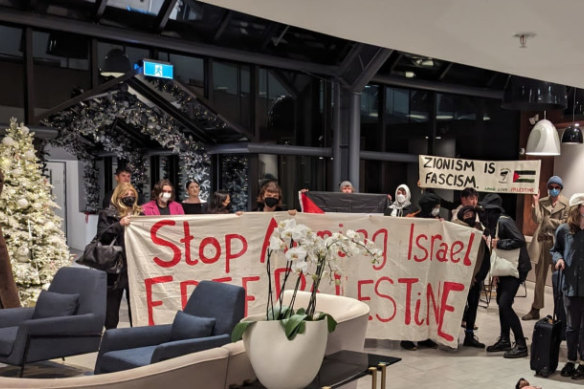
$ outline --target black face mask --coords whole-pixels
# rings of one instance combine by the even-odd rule
[[[474,217],[472,218],[463,219],[463,222],[469,226],[470,227],[474,227],[475,225],[475,221],[476,219]]]
[[[268,197],[264,199],[264,202],[267,207],[271,208],[277,205],[279,201],[279,199],[271,197]]]
[[[136,198],[134,197],[125,197],[121,199],[122,204],[123,204],[128,207],[132,207],[136,200]]]

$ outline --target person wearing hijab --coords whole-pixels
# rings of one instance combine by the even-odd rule
[[[405,184],[401,184],[396,188],[395,195],[395,200],[385,209],[384,214],[385,216],[404,217],[414,212],[413,206],[411,203],[411,193],[409,187]]]
[[[505,215],[502,205],[502,199],[498,194],[488,193],[480,204],[484,211],[481,217],[481,221],[485,227],[485,239],[490,247],[505,250],[511,250],[519,248],[520,252],[517,270],[519,274],[519,278],[512,276],[505,276],[495,277],[497,285],[497,303],[499,307],[500,336],[496,343],[487,347],[486,352],[505,352],[503,356],[507,358],[520,358],[528,355],[527,345],[519,318],[512,307],[516,293],[520,285],[525,279],[531,267],[529,256],[527,252],[526,243],[523,235],[517,227],[513,219]],[[512,347],[510,331],[514,333],[515,343]]]

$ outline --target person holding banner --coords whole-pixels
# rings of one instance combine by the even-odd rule
[[[116,245],[121,246],[124,266],[119,274],[107,273],[107,293],[105,325],[106,329],[116,328],[119,321],[119,309],[124,290],[126,293],[126,298],[128,302],[128,308],[130,305],[124,235],[125,229],[130,223],[130,216],[135,216],[143,214],[141,208],[138,204],[138,194],[135,188],[129,183],[119,183],[113,193],[111,203],[109,207],[99,212],[97,231],[97,238],[102,244],[107,245],[114,241]]]
[[[568,361],[561,371],[562,376],[570,376],[574,379],[584,379],[584,193],[575,193],[569,200],[569,210],[567,222],[561,225],[555,232],[555,242],[551,252],[554,265],[556,270],[562,270],[560,283],[562,291],[567,321],[566,331],[567,353]],[[580,364],[576,368],[578,356],[580,360]]]
[[[442,220],[439,215],[440,211],[440,205],[441,201],[440,197],[433,193],[429,192],[424,192],[421,197],[419,201],[420,211],[416,215],[416,217],[425,218],[433,218]],[[401,347],[407,350],[416,350],[417,348],[416,344],[412,341],[407,340],[403,340],[399,343]],[[418,342],[418,345],[423,346],[429,348],[437,348],[437,344],[430,339],[423,340],[425,341]]]
[[[457,220],[459,212],[462,208],[467,206],[476,207],[478,204],[479,193],[473,188],[469,187],[462,190],[460,196],[460,200],[461,204],[456,208],[452,210],[451,221]],[[477,213],[477,222],[479,222],[479,218]]]
[[[218,190],[213,193],[208,210],[208,213],[213,214],[227,214],[231,213],[230,208],[230,204],[231,202],[229,193],[225,190]]]
[[[538,225],[529,246],[529,251],[530,255],[533,259],[537,259],[535,270],[536,280],[534,292],[534,298],[530,312],[523,316],[521,320],[536,320],[540,318],[539,312],[544,306],[544,290],[547,278],[548,270],[553,266],[550,251],[553,245],[553,239],[556,229],[567,220],[569,206],[566,198],[560,194],[563,187],[563,183],[561,178],[557,176],[551,176],[547,182],[548,196],[539,199],[539,194],[533,195],[532,216],[533,221]]]
[[[339,191],[343,193],[353,193],[355,192],[354,187],[350,181],[346,180],[344,181],[342,181],[339,186]]]
[[[154,185],[151,196],[152,200],[142,205],[144,215],[183,215],[184,211],[180,203],[174,201],[175,195],[174,187],[168,179],[163,179]]]
[[[185,214],[203,214],[207,213],[207,204],[199,198],[200,191],[200,187],[199,183],[195,180],[188,180],[185,186],[188,194],[188,198],[184,200],[181,204]]]
[[[409,187],[405,184],[401,184],[396,188],[395,195],[395,200],[385,209],[384,214],[385,216],[404,217],[416,211],[411,203],[411,193]],[[391,201],[389,194],[388,197]]]
[[[480,343],[474,333],[477,312],[480,296],[481,286],[489,271],[490,266],[489,251],[484,239],[480,245],[476,263],[474,268],[473,275],[467,298],[467,305],[464,313],[463,320],[465,331],[465,338],[462,346],[478,348],[484,349],[486,344]],[[483,231],[482,223],[476,221],[478,216],[478,212],[474,206],[468,205],[460,209],[453,222],[459,224],[471,227]]]
[[[481,217],[481,221],[485,227],[485,239],[491,247],[506,250],[520,249],[518,267],[519,278],[512,276],[504,276],[496,277],[497,289],[497,303],[499,307],[500,336],[496,343],[487,347],[486,352],[499,352],[504,351],[504,358],[520,358],[528,355],[527,345],[519,318],[512,307],[515,296],[521,283],[525,281],[527,274],[531,268],[531,264],[527,251],[524,237],[517,227],[513,219],[505,215],[502,205],[502,199],[498,194],[488,193],[480,204],[484,211]],[[512,330],[515,340],[515,345],[511,346],[510,334]]]

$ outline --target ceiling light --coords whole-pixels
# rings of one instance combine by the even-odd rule
[[[505,109],[512,109],[528,111],[536,111],[558,109],[565,109],[567,106],[566,86],[527,78],[517,77],[512,77],[505,89],[503,100],[501,107]]]
[[[543,119],[536,123],[529,135],[526,148],[526,155],[549,156],[555,156],[560,155],[560,142],[557,130],[549,120]]]
[[[129,59],[123,51],[119,49],[111,49],[107,54],[105,58],[104,65],[100,72],[101,76],[108,76],[119,77],[131,70],[131,65]]]
[[[575,123],[575,118],[576,100],[577,90],[575,87],[573,90],[573,95],[572,118],[572,125],[565,129],[562,138],[562,143],[569,144],[583,144],[583,136],[580,128],[579,127],[579,123]]]
[[[404,75],[405,75],[406,78],[415,78],[415,72],[411,71],[405,71]]]

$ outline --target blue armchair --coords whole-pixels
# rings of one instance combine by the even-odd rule
[[[8,364],[21,366],[20,375],[21,377],[26,363],[98,351],[105,318],[107,281],[105,272],[97,270],[78,267],[66,267],[58,270],[47,291],[42,291],[34,308],[13,308],[0,310],[0,362]]]
[[[209,281],[201,281],[195,289],[188,301],[183,311],[178,311],[172,324],[106,330],[103,337],[96,363],[95,374],[106,373],[130,369],[165,360],[190,353],[221,346],[230,342],[230,335],[233,328],[244,316],[245,290],[237,286]]]

